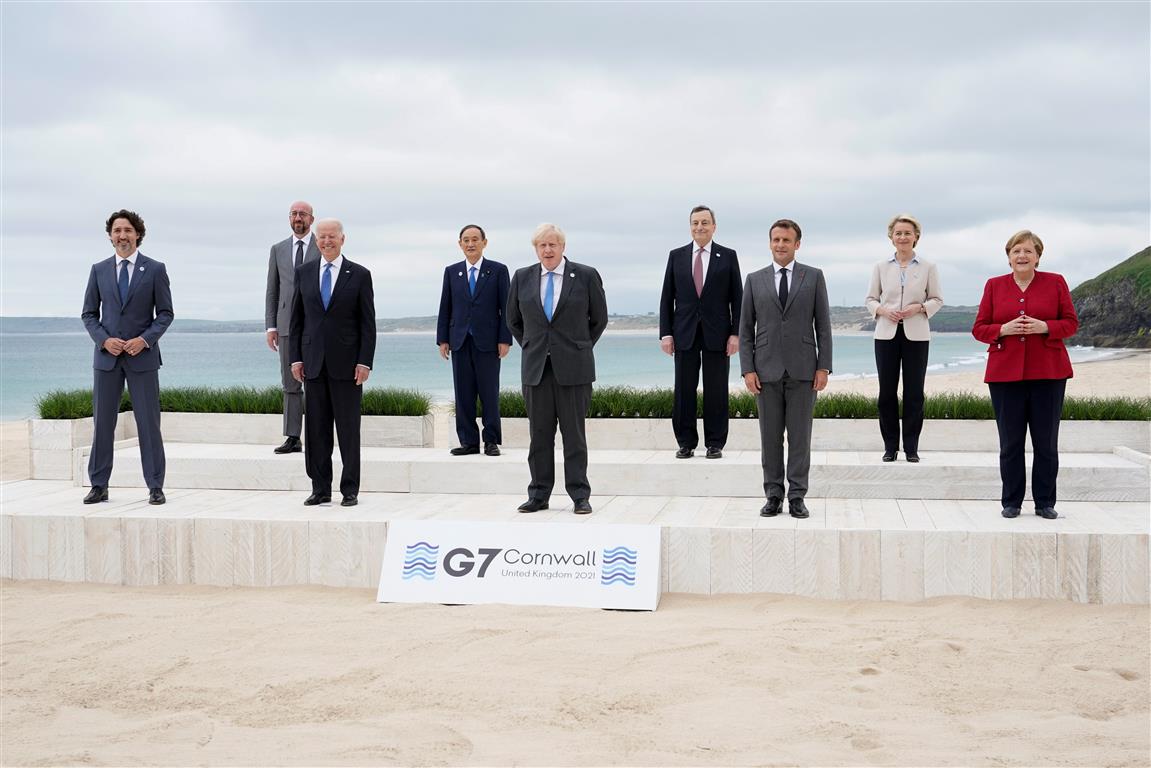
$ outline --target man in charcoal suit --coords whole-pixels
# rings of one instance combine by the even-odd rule
[[[595,375],[593,348],[607,326],[608,313],[602,281],[596,269],[565,260],[566,237],[560,228],[552,224],[540,224],[531,239],[540,263],[519,269],[512,278],[506,314],[509,330],[521,347],[521,376],[530,432],[528,460],[531,479],[528,488],[529,497],[518,509],[529,514],[547,508],[555,479],[554,452],[556,426],[558,421],[564,445],[565,487],[574,504],[575,514],[591,514],[585,422]]]
[[[500,361],[509,353],[512,337],[504,318],[509,286],[509,273],[506,265],[484,257],[487,240],[483,229],[477,225],[467,225],[460,232],[458,243],[466,259],[445,268],[437,325],[437,342],[442,358],[451,360],[455,398],[455,422],[459,446],[451,449],[450,454],[457,455],[479,454],[481,433],[476,424],[476,398],[480,400],[483,413],[483,453],[489,456],[499,456],[502,433],[499,406]]]
[[[311,231],[314,218],[312,206],[302,200],[290,205],[289,222],[293,235],[271,246],[269,260],[265,307],[266,340],[269,348],[279,354],[283,395],[283,433],[285,442],[273,450],[279,454],[300,452],[303,409],[303,387],[291,374],[291,361],[286,343],[282,343],[281,335],[285,340],[290,328],[296,269],[304,263],[318,260],[320,254]]]
[[[780,514],[785,495],[783,451],[784,431],[787,435],[786,495],[791,516],[799,519],[810,517],[804,499],[808,490],[813,411],[817,393],[826,387],[832,363],[832,342],[829,305],[823,271],[795,262],[795,253],[800,248],[801,228],[793,220],[780,219],[769,229],[773,264],[749,274],[744,288],[740,321],[739,348],[742,373],[748,390],[757,395],[761,438],[761,454],[766,502],[759,514],[768,517]]]
[[[108,501],[107,488],[113,465],[114,435],[123,389],[127,383],[137,428],[141,462],[150,505],[164,504],[165,453],[161,434],[158,371],[162,363],[158,341],[174,319],[170,285],[165,265],[137,251],[145,235],[145,224],[137,213],[123,209],[112,214],[106,221],[106,230],[116,254],[93,265],[85,293],[81,317],[88,332],[95,343],[93,399],[94,433],[88,468],[91,490],[82,501],[86,504]]]
[[[316,239],[322,258],[302,265],[296,271],[289,345],[292,375],[298,382],[305,383],[305,463],[313,488],[304,505],[330,504],[333,475],[332,461],[334,421],[343,466],[340,487],[343,507],[357,505],[360,485],[360,437],[362,386],[370,375],[376,343],[374,298],[371,274],[365,267],[347,260],[341,252],[345,237],[341,222],[335,219],[324,219],[316,224]]]
[[[660,344],[664,352],[675,357],[674,406],[672,424],[678,447],[676,458],[691,459],[699,441],[697,425],[697,389],[702,366],[704,441],[707,459],[720,459],[728,436],[730,357],[738,351],[738,333],[742,294],[742,280],[736,252],[711,240],[716,227],[714,213],[707,206],[697,205],[690,213],[690,229],[693,242],[669,252],[660,305]]]

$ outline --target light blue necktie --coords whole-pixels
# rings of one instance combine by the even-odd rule
[[[130,262],[125,258],[121,263],[120,272],[118,278],[118,288],[122,306],[126,304],[129,288],[129,266]]]
[[[476,288],[476,279],[477,267],[472,266],[469,271],[469,286],[470,294],[473,298],[475,296]]]
[[[326,311],[328,309],[331,297],[332,285],[331,272],[332,262],[328,262],[325,267],[325,270],[321,280],[320,292],[323,305]]]
[[[547,320],[551,322],[553,316],[554,306],[554,272],[548,271],[548,277],[544,299],[544,309]]]

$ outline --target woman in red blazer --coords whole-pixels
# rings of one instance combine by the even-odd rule
[[[1014,518],[1020,514],[1026,487],[1024,446],[1029,429],[1033,448],[1032,495],[1037,515],[1050,520],[1059,517],[1055,509],[1058,466],[1058,430],[1067,379],[1074,375],[1063,339],[1075,335],[1079,323],[1065,279],[1057,274],[1037,271],[1044,245],[1038,236],[1024,229],[1011,237],[1005,247],[1011,274],[988,279],[972,331],[976,339],[989,344],[986,375],[999,432],[1003,517]]]

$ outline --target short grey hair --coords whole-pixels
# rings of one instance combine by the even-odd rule
[[[335,225],[340,234],[344,234],[344,229],[341,221],[335,218],[325,218],[316,222],[315,225],[318,230],[321,225]]]
[[[535,230],[532,235],[531,242],[534,248],[543,239],[548,236],[554,234],[557,238],[560,244],[566,245],[566,237],[562,229],[556,225],[551,223],[541,223]]]

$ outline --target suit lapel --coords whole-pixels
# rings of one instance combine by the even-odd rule
[[[715,273],[719,271],[720,267],[720,262],[721,256],[716,245],[713,240],[711,244],[711,252],[709,256],[707,269],[704,276],[704,282],[701,294],[707,290],[708,285],[712,282],[712,278]]]
[[[772,302],[782,316],[784,309],[779,300],[778,291],[776,287],[775,274],[775,262],[769,267],[765,276],[766,277],[768,292],[770,294]]]
[[[490,267],[486,262],[483,267],[477,271],[477,279],[475,293],[471,298],[474,302],[479,297],[490,276],[491,271]]]
[[[565,261],[565,269],[562,275],[562,284],[560,293],[553,308],[553,313],[552,322],[554,323],[555,317],[565,304],[565,300],[570,294],[574,287],[576,271],[573,263],[569,261]]]
[[[351,279],[353,272],[353,264],[345,257],[331,295],[328,310],[330,310],[336,303],[339,296],[343,293]]]
[[[127,299],[124,303],[125,307],[130,302],[137,291],[137,287],[141,284],[146,275],[146,267],[150,264],[150,260],[139,252],[132,272]]]

